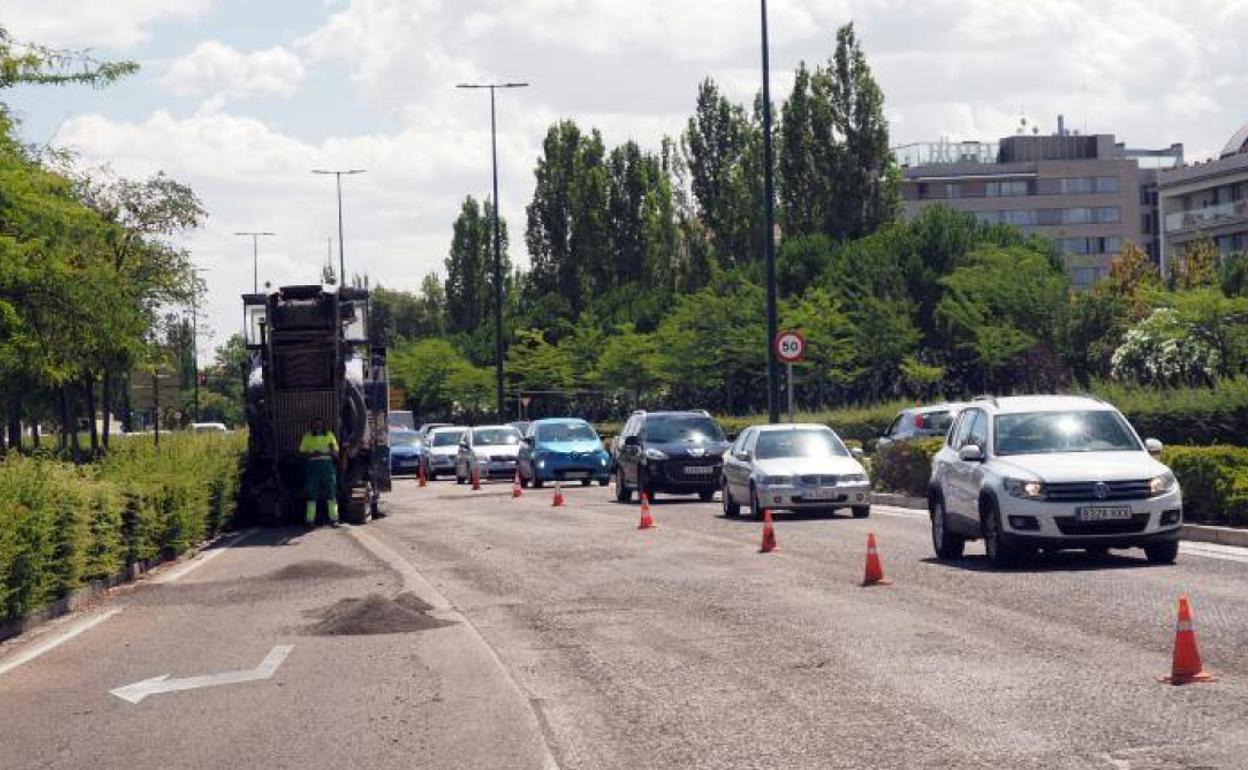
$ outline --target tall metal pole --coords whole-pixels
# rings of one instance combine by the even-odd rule
[[[501,229],[499,207],[497,138],[496,133],[495,88],[491,86],[490,91],[493,184],[492,212],[494,236],[495,327],[496,346],[496,381],[498,417],[501,422],[504,418],[503,328],[502,316],[503,304],[503,294],[501,260]]]
[[[767,7],[767,0],[761,0],[762,60],[763,86],[762,90],[763,108],[765,199],[765,263],[767,287],[767,387],[769,423],[779,423],[778,363],[775,342],[778,331],[774,220],[774,193],[771,102]]]
[[[491,138],[492,152],[494,263],[496,359],[496,392],[497,411],[500,422],[505,418],[504,374],[503,353],[503,283],[501,261],[501,226],[499,208],[498,165],[495,90],[527,87],[528,83],[492,83],[490,84],[459,84],[456,88],[467,89],[488,89],[490,93]]]
[[[236,236],[245,236],[250,237],[253,241],[253,293],[258,293],[258,241],[260,237],[267,236],[274,236],[276,233],[265,231],[244,231],[235,233]]]
[[[191,304],[192,308],[192,352],[194,387],[194,397],[193,406],[194,422],[200,422],[200,413],[199,409],[200,395],[198,360],[197,329],[197,298],[193,291]]]
[[[343,225],[342,186],[342,176],[364,173],[365,169],[347,169],[339,170],[313,169],[311,173],[322,175],[334,175],[336,179],[336,186],[338,213],[338,224],[340,267],[338,279],[338,284],[340,288],[346,285]]]

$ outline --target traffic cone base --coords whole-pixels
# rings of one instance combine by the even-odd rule
[[[764,509],[763,524],[762,541],[760,546],[759,553],[772,553],[780,550],[776,539],[772,517],[770,509]]]
[[[560,483],[556,481],[552,502],[552,507],[560,507],[564,505],[564,498]]]
[[[474,466],[471,478],[472,484],[472,490],[477,491],[481,490],[480,475],[479,468]]]
[[[518,467],[513,481],[512,496],[513,499],[521,497],[523,493],[519,470]]]
[[[418,487],[422,488],[427,486],[427,479],[425,469],[423,463],[419,466],[418,475]]]
[[[879,557],[876,542],[873,533],[869,533],[864,579],[861,585],[865,587],[880,585],[891,585],[891,581],[885,578]]]
[[[640,494],[640,518],[638,528],[640,530],[655,528],[657,524],[652,516],[647,496],[644,492]]]
[[[1211,682],[1216,681],[1215,677],[1208,672],[1204,671],[1199,652],[1189,603],[1186,596],[1180,596],[1178,602],[1178,614],[1171,674],[1161,678],[1161,681],[1174,685]]]

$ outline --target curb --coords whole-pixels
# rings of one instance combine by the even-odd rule
[[[234,537],[237,532],[223,532],[178,556],[139,561],[128,565],[119,572],[106,578],[94,581],[72,591],[67,595],[21,618],[0,621],[0,643],[16,638],[56,619],[72,613],[115,588],[136,582],[156,568],[167,564],[189,560],[226,538]]]
[[[1190,541],[1212,543],[1237,547],[1248,548],[1248,529],[1184,523],[1180,531],[1180,539]],[[875,504],[927,511],[927,503],[926,499],[891,493],[873,492],[871,500]]]

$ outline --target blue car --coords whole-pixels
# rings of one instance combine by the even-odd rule
[[[391,476],[410,475],[418,475],[423,449],[423,445],[417,432],[413,430],[401,429],[390,429],[389,434]]]
[[[578,481],[585,487],[596,481],[602,486],[608,485],[610,459],[599,436],[590,424],[580,419],[559,418],[537,420],[531,424],[520,448],[518,458],[519,475],[523,486],[532,485],[539,488],[548,482]]]

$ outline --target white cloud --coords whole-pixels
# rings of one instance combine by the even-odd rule
[[[206,13],[215,0],[97,0],[85,2],[80,0],[5,0],[1,21],[15,37],[25,41],[61,46],[104,46],[116,48],[127,48],[148,39],[147,27],[155,22],[167,19],[195,19]]]
[[[242,52],[218,41],[203,41],[189,53],[173,61],[160,79],[161,84],[175,94],[184,96],[213,95],[238,98],[269,95],[290,96],[297,90],[305,72],[303,64],[295,54],[281,46],[248,53]]]

